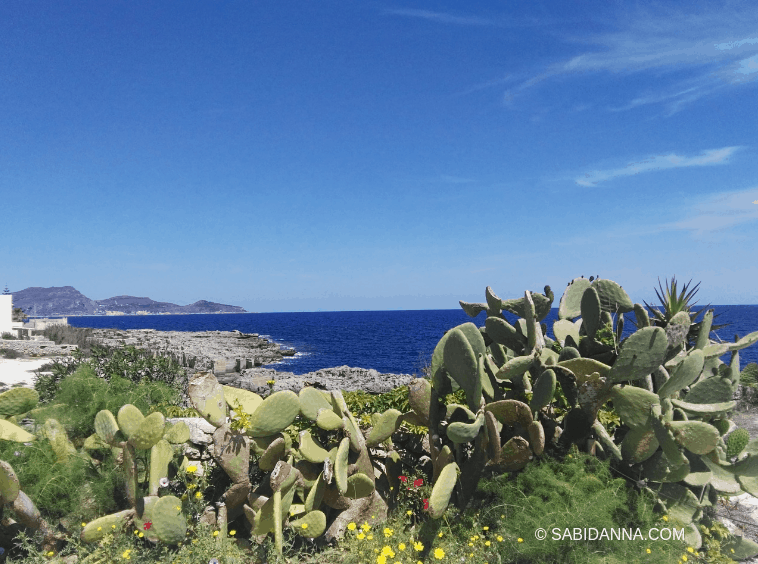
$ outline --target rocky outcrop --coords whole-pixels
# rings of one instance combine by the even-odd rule
[[[264,397],[281,390],[290,390],[298,393],[303,387],[310,386],[325,390],[355,391],[360,390],[375,394],[386,393],[398,387],[406,385],[415,380],[416,376],[405,374],[380,373],[373,369],[357,368],[345,366],[331,368],[327,368],[301,375],[296,375],[290,372],[279,372],[272,369],[256,368],[244,370],[238,374],[230,374],[216,375],[220,383],[254,392]],[[273,380],[273,384],[268,383]]]
[[[170,357],[178,364],[186,368],[191,372],[202,370],[212,370],[216,373],[222,373],[245,369],[281,361],[284,356],[292,356],[296,352],[291,349],[281,349],[279,345],[261,337],[257,333],[247,334],[238,331],[226,332],[218,331],[196,332],[158,331],[150,329],[134,330],[93,329],[92,339],[97,343],[113,347],[129,345],[148,350],[155,354]]]
[[[8,349],[13,350],[23,355],[32,356],[64,355],[73,353],[78,347],[74,345],[65,344],[57,345],[52,341],[38,340],[0,340],[0,349]]]

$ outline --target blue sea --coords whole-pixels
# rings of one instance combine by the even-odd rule
[[[486,313],[482,312],[475,318],[468,317],[462,309],[452,310],[419,310],[226,314],[109,316],[68,317],[69,325],[80,327],[126,329],[152,329],[164,331],[240,331],[244,333],[255,333],[287,348],[295,348],[297,354],[267,367],[300,375],[323,368],[342,366],[372,368],[382,373],[421,374],[422,367],[429,363],[436,344],[448,329],[471,320],[480,328],[485,323]],[[717,316],[713,324],[731,324],[714,332],[723,341],[733,341],[735,333],[741,337],[758,329],[758,305],[711,306]],[[740,368],[751,362],[758,362],[758,343],[740,351]],[[553,338],[552,325],[557,318],[557,308],[553,308],[545,320],[549,337]],[[625,315],[624,337],[634,332],[634,314]],[[516,318],[505,312],[505,316],[512,324]],[[722,360],[729,363],[730,355],[725,355]]]

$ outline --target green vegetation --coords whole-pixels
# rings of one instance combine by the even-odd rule
[[[13,349],[4,348],[0,348],[0,356],[7,359],[15,359],[20,357],[21,355],[19,352]]]
[[[266,397],[220,384],[210,372],[196,375],[186,388],[193,410],[216,428],[212,443],[216,463],[199,467],[180,454],[190,430],[183,424],[167,425],[165,416],[185,411],[181,371],[163,359],[150,359],[133,347],[107,350],[92,346],[93,360],[57,369],[56,379],[37,383],[40,390],[19,389],[0,394],[2,425],[0,491],[21,523],[32,523],[33,501],[43,518],[33,539],[19,534],[8,562],[56,561],[73,551],[85,562],[149,561],[154,562],[330,562],[518,562],[726,562],[758,553],[756,543],[727,534],[713,519],[713,509],[721,496],[758,492],[758,445],[744,430],[727,435],[733,395],[740,385],[738,351],[758,340],[758,331],[729,344],[710,341],[713,312],[709,310],[695,331],[687,306],[652,326],[645,310],[612,281],[575,279],[563,293],[552,341],[541,323],[555,298],[550,290],[504,301],[487,288],[487,304],[460,303],[470,316],[487,311],[486,325],[463,324],[448,331],[438,343],[422,378],[384,395],[321,390],[279,391]],[[649,528],[683,530],[684,540],[647,538]],[[622,341],[623,313],[635,311],[638,331]],[[15,425],[24,417],[33,420],[36,439]],[[62,523],[67,541],[60,537],[47,523]],[[500,311],[518,315],[518,323],[510,326]],[[622,529],[633,539],[606,538]],[[729,365],[718,358],[732,351]]]

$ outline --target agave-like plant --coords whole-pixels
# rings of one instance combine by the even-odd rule
[[[682,311],[687,312],[693,320],[700,312],[690,313],[691,308],[698,302],[689,303],[697,291],[699,283],[687,293],[688,287],[692,280],[683,286],[681,293],[677,297],[677,282],[674,275],[669,285],[668,279],[666,290],[660,285],[660,277],[658,280],[661,293],[656,289],[655,290],[664,312],[662,313],[645,302],[644,302],[654,315],[657,321],[667,324],[673,316]]]
[[[681,292],[677,295],[677,283],[675,275],[670,282],[666,280],[667,286],[664,290],[658,278],[661,293],[655,290],[664,312],[658,310],[643,301],[647,308],[655,315],[654,325],[664,327],[668,324],[672,317],[683,310],[690,316],[692,323],[688,336],[689,343],[693,345],[702,322],[696,322],[696,318],[708,310],[710,304],[693,313],[692,308],[697,302],[690,303],[698,289],[699,283],[688,292],[688,286],[692,280],[683,285]],[[711,325],[711,332],[731,324]],[[714,321],[720,314],[714,314]]]

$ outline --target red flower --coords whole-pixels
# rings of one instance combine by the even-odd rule
[[[143,530],[148,530],[151,526],[152,525],[151,521],[146,521],[148,522],[145,522],[143,528],[145,529]]]
[[[423,480],[422,478],[418,478],[413,482],[413,486],[416,487],[418,487],[422,485],[423,484]]]
[[[424,510],[428,510],[429,508],[428,498],[423,500],[424,504]]]
[[[407,477],[401,475],[400,477],[399,475],[399,479],[404,483],[407,481]]]

